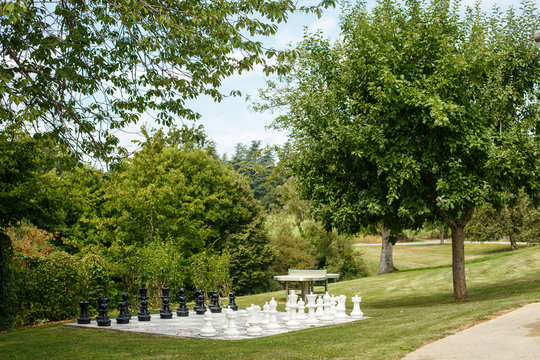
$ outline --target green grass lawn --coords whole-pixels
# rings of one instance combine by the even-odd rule
[[[400,270],[405,270],[450,265],[452,261],[451,256],[451,242],[447,241],[445,245],[398,245],[393,248],[393,252],[394,266]],[[510,250],[510,244],[487,244],[475,243],[471,244],[467,243],[465,247],[466,261],[477,258]],[[356,251],[362,254],[362,258],[365,263],[368,275],[374,275],[378,274],[381,246],[377,246],[355,246]]]
[[[475,258],[469,258],[467,265],[469,300],[455,303],[452,298],[452,276],[449,264],[450,246],[396,249],[396,258],[424,257],[424,267],[395,273],[330,284],[330,293],[363,296],[362,309],[370,319],[343,324],[315,328],[257,339],[229,341],[186,339],[53,325],[0,333],[0,352],[2,358],[27,359],[168,359],[172,358],[215,359],[398,359],[408,352],[422,345],[528,303],[540,301],[540,248],[525,248],[512,252],[503,252],[486,246],[468,250]],[[283,309],[284,291],[238,298],[238,304],[244,308],[252,303],[261,304],[272,296],[279,300]],[[431,257],[440,256],[440,260],[434,261]]]

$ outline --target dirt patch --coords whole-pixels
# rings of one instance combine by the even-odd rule
[[[537,322],[536,322],[524,325],[524,327],[530,329],[529,333],[526,335],[531,336],[536,336],[540,337],[540,321],[539,321]]]

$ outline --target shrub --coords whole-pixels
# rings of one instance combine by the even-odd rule
[[[78,298],[81,292],[82,277],[80,260],[76,257],[61,251],[52,253],[46,256],[17,254],[13,260],[13,269],[15,277],[15,285],[18,307],[16,325],[32,324],[38,321],[46,319],[52,321],[73,318],[78,313]]]

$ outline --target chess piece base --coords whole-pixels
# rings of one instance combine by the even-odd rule
[[[126,318],[128,317],[124,318],[116,318],[117,324],[129,324],[130,318]]]
[[[163,319],[172,319],[173,314],[171,313],[160,313],[160,318]]]
[[[138,315],[138,321],[149,321],[151,320],[151,316],[149,315]]]
[[[189,316],[189,311],[177,311],[176,313],[178,317],[185,317]]]
[[[91,318],[87,317],[89,318],[78,318],[77,321],[78,324],[90,324],[91,322]]]
[[[100,326],[110,326],[111,324],[111,320],[109,319],[107,320],[97,320],[97,325]]]

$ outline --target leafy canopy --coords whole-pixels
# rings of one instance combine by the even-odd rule
[[[319,34],[307,35],[297,49],[298,57],[292,56],[285,61],[293,70],[268,86],[261,109],[281,109],[274,125],[289,130],[294,152],[291,164],[306,196],[312,200],[320,218],[328,225],[351,233],[378,222],[392,229],[414,226],[426,218],[441,217],[450,225],[465,225],[475,206],[485,202],[501,204],[507,196],[524,186],[530,194],[539,191],[539,115],[540,49],[532,39],[533,32],[540,24],[540,18],[532,1],[523,1],[520,12],[512,8],[503,14],[497,7],[488,15],[478,7],[461,10],[459,4],[444,0],[395,2],[391,0],[381,0],[370,13],[363,3],[346,8],[341,23],[343,37],[332,43]]]
[[[0,67],[0,125],[11,123],[25,124],[29,132],[53,134],[57,138],[72,145],[77,152],[89,153],[104,157],[119,143],[113,131],[138,120],[143,112],[147,111],[161,124],[170,125],[178,118],[197,119],[198,115],[187,107],[185,102],[202,94],[209,95],[219,102],[224,96],[219,89],[222,79],[235,73],[252,69],[255,64],[263,65],[266,72],[284,70],[266,64],[266,57],[279,55],[275,49],[265,49],[259,39],[276,33],[278,24],[287,20],[288,15],[294,11],[313,12],[320,16],[322,8],[333,5],[333,0],[325,0],[318,6],[298,6],[291,0],[260,1],[244,0],[237,1],[165,0],[137,1],[124,0],[70,1],[43,1],[10,0],[0,2],[0,40],[1,46]]]

